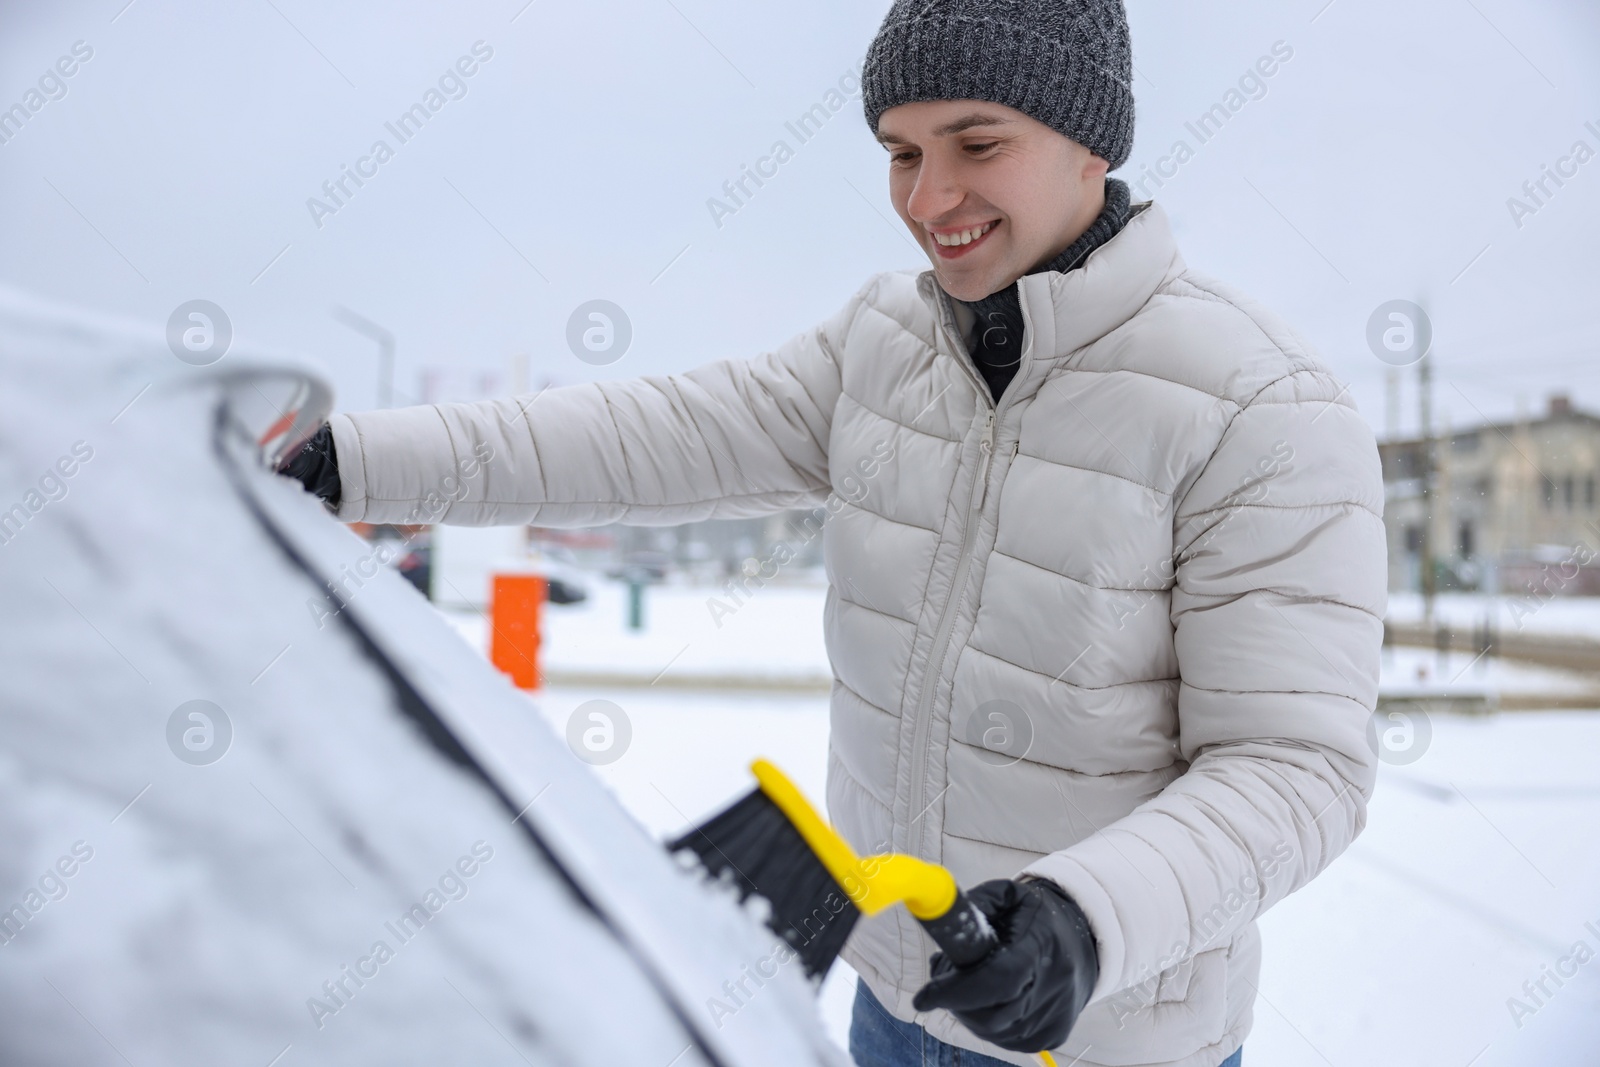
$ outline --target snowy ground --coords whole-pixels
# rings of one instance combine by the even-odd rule
[[[1594,679],[1581,673],[1537,666],[1458,651],[1441,656],[1435,650],[1410,647],[1392,647],[1385,650],[1381,666],[1381,692],[1386,697],[1401,697],[1413,695],[1448,696],[1494,693],[1522,698],[1539,695],[1553,698],[1592,695],[1600,707],[1600,689]]]
[[[1555,1061],[1527,1055],[1539,1029],[1587,1027],[1586,1047],[1600,1046],[1600,965],[1583,969],[1546,1001],[1531,999],[1522,986],[1549,973],[1580,939],[1599,948],[1600,905],[1600,714],[1590,711],[1529,711],[1477,717],[1433,716],[1416,763],[1383,767],[1365,835],[1319,879],[1264,917],[1265,962],[1248,1062],[1285,1067],[1459,1067]],[[716,625],[705,601],[715,590],[667,586],[650,590],[645,632],[625,633],[623,592],[615,583],[595,582],[588,605],[548,609],[545,661],[552,674],[610,672],[620,680],[614,687],[554,685],[536,696],[537,708],[562,733],[582,703],[604,698],[622,709],[632,733],[624,754],[596,771],[631,813],[660,837],[684,827],[750,787],[745,765],[758,754],[776,759],[816,798],[823,796],[827,719],[825,695],[687,688],[699,677],[720,685],[738,677],[825,680],[819,587],[768,587]],[[1396,648],[1385,659],[1385,689],[1397,695],[1420,685],[1562,693],[1584,683],[1560,672]],[[829,1032],[844,1042],[853,978],[840,964],[824,986],[820,1010]],[[452,615],[457,631],[480,647],[485,629],[481,618]],[[1539,1012],[1519,1029],[1509,1001],[1515,996]]]
[[[626,630],[626,587],[619,582],[597,578],[588,582],[589,599],[581,604],[545,607],[541,663],[554,677],[563,674],[602,675],[638,682],[681,685],[701,680],[716,684],[732,679],[827,688],[829,672],[822,634],[823,586],[817,583],[770,585],[737,600],[716,587],[667,584],[646,588],[644,630]],[[453,610],[445,616],[476,647],[486,647],[487,622],[480,613]]]
[[[1486,616],[1492,618],[1501,633],[1520,633],[1600,638],[1600,597],[1556,597],[1542,601],[1529,596],[1491,596],[1467,593],[1444,593],[1435,597],[1435,618],[1459,629],[1468,629],[1481,624]],[[1390,592],[1387,617],[1394,623],[1419,623],[1424,613],[1420,593]]]
[[[588,584],[589,600],[579,605],[546,606],[541,661],[552,680],[599,684],[628,683],[715,687],[739,682],[827,690],[829,671],[822,626],[824,587],[821,583],[769,585],[738,601],[717,587],[668,584],[646,590],[645,630],[627,631],[625,586],[599,578]],[[1385,695],[1497,692],[1510,695],[1546,694],[1552,697],[1597,691],[1594,680],[1571,672],[1458,653],[1442,658],[1428,649],[1395,648],[1385,655],[1382,684]],[[1600,633],[1600,606],[1585,598],[1551,602],[1538,614],[1526,617],[1529,627],[1536,621],[1553,633]],[[474,647],[486,648],[487,620],[469,611],[449,611],[444,616]],[[1467,624],[1484,610],[1488,597],[1441,598],[1442,612]],[[1391,614],[1401,618],[1410,608],[1401,593],[1391,597]]]

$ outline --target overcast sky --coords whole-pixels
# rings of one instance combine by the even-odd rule
[[[731,0],[624,0],[321,4],[305,0],[39,2],[0,2],[0,107],[40,105],[0,146],[0,284],[158,324],[189,299],[213,300],[230,317],[238,343],[304,353],[326,366],[346,410],[377,403],[377,347],[336,313],[345,307],[396,336],[398,402],[465,398],[508,389],[519,357],[533,386],[688,369],[710,359],[760,354],[832,313],[874,271],[928,265],[888,205],[886,153],[870,139],[856,92],[805,144],[786,125],[851,80],[887,4],[873,0],[753,4]],[[1401,297],[1425,304],[1434,322],[1438,406],[1456,426],[1537,407],[1557,388],[1600,411],[1600,157],[1533,204],[1521,190],[1583,142],[1600,154],[1600,6],[1589,0],[1205,0],[1132,0],[1139,130],[1132,161],[1118,173],[1135,184],[1182,140],[1194,151],[1164,186],[1143,185],[1171,214],[1187,262],[1269,304],[1311,340],[1381,434],[1385,421],[1384,365],[1367,348],[1366,323],[1377,305]],[[614,301],[630,318],[634,339],[618,362],[597,367],[575,358],[565,339],[572,311],[593,298]],[[1221,132],[1202,144],[1188,127],[1276,47],[1293,54],[1249,92]],[[707,203],[783,139],[795,152],[746,202],[718,219]],[[387,128],[432,89],[443,104],[403,141]],[[359,166],[370,174],[334,202],[322,185]],[[1405,372],[1403,427],[1414,425],[1414,367]],[[1513,219],[1512,196],[1538,208]]]

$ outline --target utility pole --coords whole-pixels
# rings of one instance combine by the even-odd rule
[[[1390,367],[1386,373],[1385,436],[1388,441],[1397,441],[1400,437],[1401,382],[1401,370],[1397,367]]]
[[[1432,425],[1431,396],[1433,355],[1431,351],[1423,356],[1418,365],[1418,375],[1421,451],[1421,497],[1423,509],[1423,520],[1421,524],[1421,591],[1423,599],[1423,621],[1425,630],[1432,631],[1434,624],[1434,600],[1436,588],[1434,537],[1434,492],[1435,446]]]

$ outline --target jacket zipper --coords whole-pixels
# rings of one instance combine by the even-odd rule
[[[957,570],[946,605],[942,613],[916,708],[914,721],[909,823],[907,827],[907,846],[913,855],[920,855],[920,831],[913,831],[913,825],[920,820],[931,802],[924,802],[927,747],[932,703],[943,668],[959,607],[964,601],[974,539],[987,494],[998,415],[1005,406],[1010,388],[1004,391],[998,403],[991,399],[987,384],[974,372],[979,394],[988,404],[989,410],[980,444],[980,460],[972,482]],[[944,328],[945,308],[942,298],[935,292],[940,328],[948,343],[953,335]],[[1013,381],[1021,380],[1032,357],[1031,344]],[[1022,315],[1026,326],[1027,318],[1025,303]]]

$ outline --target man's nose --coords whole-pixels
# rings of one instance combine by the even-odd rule
[[[931,155],[925,153],[919,165],[915,183],[907,202],[907,212],[915,220],[925,223],[932,223],[950,214],[964,199],[966,191],[959,181],[953,167]]]

